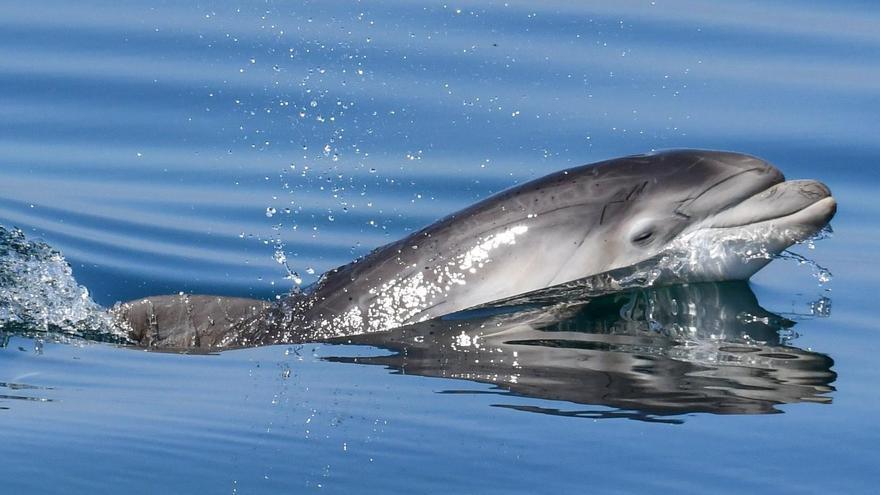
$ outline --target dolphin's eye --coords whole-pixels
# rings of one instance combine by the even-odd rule
[[[635,235],[632,240],[633,243],[642,243],[648,241],[653,235],[653,230],[644,230]]]

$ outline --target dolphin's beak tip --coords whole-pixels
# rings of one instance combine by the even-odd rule
[[[836,214],[837,208],[837,202],[830,189],[826,184],[818,181],[811,181],[806,183],[809,187],[810,185],[813,189],[815,195],[816,191],[819,195],[824,196],[817,203],[821,204],[824,209],[825,215],[829,221]]]
[[[828,203],[826,207],[828,212],[827,215],[827,220],[830,221],[835,215],[837,211],[837,201],[833,196],[829,195],[828,197],[822,200]]]
[[[813,203],[808,209],[811,213],[808,222],[817,231],[828,226],[830,222],[835,215],[837,210],[837,202],[835,198],[829,195]]]

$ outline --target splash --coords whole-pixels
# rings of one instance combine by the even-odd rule
[[[833,275],[830,270],[811,259],[806,256],[788,250],[784,250],[777,258],[793,261],[800,265],[807,265],[812,271],[813,278],[816,278],[820,287],[824,287],[829,291],[828,287],[833,277]],[[814,250],[816,241],[827,239],[833,236],[833,229],[827,224],[824,228],[809,238],[799,243],[807,246],[808,249]]]
[[[125,341],[124,334],[115,328],[109,314],[92,300],[87,289],[79,285],[74,279],[71,268],[61,253],[42,242],[28,240],[21,230],[0,228],[0,330],[11,330],[39,333],[51,332],[71,336],[79,336],[102,340]]]

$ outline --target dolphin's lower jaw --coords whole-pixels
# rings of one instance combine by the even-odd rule
[[[815,181],[793,181],[779,184],[767,191],[760,193],[712,219],[676,240],[664,254],[659,268],[664,271],[664,279],[691,282],[711,282],[748,279],[791,245],[808,240],[825,227],[836,212],[836,201],[825,186]],[[744,215],[755,222],[738,225],[735,221],[735,217]],[[773,198],[778,199],[771,205],[767,200]],[[788,201],[778,201],[780,195]]]

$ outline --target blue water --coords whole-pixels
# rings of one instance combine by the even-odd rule
[[[811,401],[772,400],[780,386],[773,371],[757,371],[752,382],[708,381],[705,396],[718,390],[767,392],[758,411],[723,414],[704,406],[660,415],[643,400],[622,407],[619,396],[578,394],[577,381],[546,394],[497,388],[485,377],[407,371],[381,359],[393,351],[366,346],[272,346],[204,356],[151,353],[105,344],[59,343],[12,332],[0,353],[0,416],[7,428],[0,448],[2,493],[260,493],[299,492],[606,493],[874,493],[878,484],[878,336],[875,317],[880,243],[878,216],[880,97],[880,10],[873,2],[756,2],[712,3],[658,0],[654,2],[272,2],[23,2],[5,5],[0,20],[0,225],[17,228],[63,252],[76,278],[100,304],[177,291],[269,298],[289,292],[293,283],[274,255],[281,251],[306,285],[324,272],[505,187],[570,166],[653,149],[684,147],[729,149],[765,157],[792,178],[816,178],[828,184],[840,204],[832,238],[794,249],[832,272],[833,281],[821,285],[811,267],[780,259],[752,279],[751,286],[761,307],[797,322],[783,343],[791,354],[819,357],[823,379]],[[668,349],[657,352],[672,364],[684,362]]]

